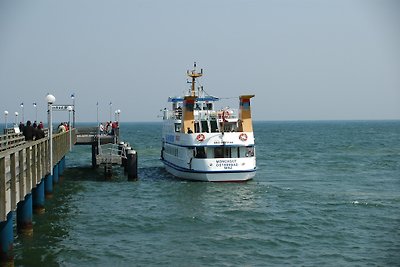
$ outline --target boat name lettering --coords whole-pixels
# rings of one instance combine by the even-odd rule
[[[232,144],[235,142],[231,141],[214,141],[214,144]]]
[[[233,167],[237,167],[238,165],[237,161],[235,160],[216,160],[216,167],[223,167],[225,169],[232,169]]]

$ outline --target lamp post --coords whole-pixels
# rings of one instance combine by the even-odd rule
[[[5,123],[5,133],[7,134],[8,131],[7,130],[8,124],[7,126],[7,121],[8,113],[10,113],[6,110],[4,111]]]
[[[37,123],[37,103],[35,102],[33,102],[33,106],[35,109],[35,120]]]
[[[7,122],[8,113],[9,113],[6,109],[4,112],[5,120],[5,127],[4,132],[6,135],[6,148],[8,145],[8,137]]]
[[[119,122],[121,110],[119,109],[117,110],[115,110],[115,121],[118,122]]]
[[[8,125],[7,124],[7,118],[9,113],[6,109],[4,112],[5,120],[5,126],[6,130]]]
[[[15,125],[18,126],[17,121],[18,121],[18,117],[19,113],[17,112],[13,113],[15,114]]]
[[[110,101],[109,105],[109,109],[110,121],[112,121],[112,102]]]
[[[22,122],[24,122],[24,104],[23,101],[20,105],[20,106],[22,110]]]
[[[72,102],[73,100],[73,106],[72,104],[73,110],[73,128],[75,128],[75,93],[72,93],[71,96]]]
[[[69,131],[69,139],[70,151],[72,151],[72,135],[71,131],[72,133],[71,120],[71,112],[73,109],[73,107],[72,106],[68,106],[67,108],[69,116],[68,119],[69,117],[68,121]]]
[[[48,121],[49,133],[49,137],[50,163],[50,174],[52,177],[53,173],[53,135],[52,116],[52,106],[55,101],[56,100],[54,96],[50,94],[49,93],[46,97],[46,98],[48,105]]]

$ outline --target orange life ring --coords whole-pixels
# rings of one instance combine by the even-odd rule
[[[198,134],[196,138],[197,140],[201,142],[205,140],[205,135],[203,134]]]
[[[242,133],[239,135],[239,139],[242,141],[247,141],[248,138],[247,135],[248,134]]]

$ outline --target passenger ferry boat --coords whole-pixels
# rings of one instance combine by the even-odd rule
[[[191,88],[188,95],[181,97],[171,97],[167,100],[172,104],[172,109],[163,109],[163,125],[161,159],[167,171],[177,177],[185,179],[217,182],[240,181],[246,181],[253,178],[256,172],[256,162],[255,147],[250,104],[250,99],[255,95],[240,95],[239,100],[239,109],[224,108],[216,111],[214,107],[219,98],[205,94],[201,86],[196,92],[196,79],[203,75],[203,70],[196,72],[196,62],[192,71],[187,71],[187,75],[191,78]]]

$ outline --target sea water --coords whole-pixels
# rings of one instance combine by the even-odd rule
[[[165,171],[160,161],[161,123],[121,123],[122,140],[129,142],[137,151],[139,159],[138,180],[129,183],[122,169],[115,166],[113,180],[104,181],[103,169],[91,169],[91,150],[89,146],[76,146],[66,157],[67,168],[60,184],[55,186],[53,199],[46,200],[46,214],[34,215],[34,237],[15,237],[15,266],[400,266],[400,121],[330,121],[326,122],[254,122],[254,129],[256,140],[257,174],[253,180],[245,183],[214,183],[177,180]]]

